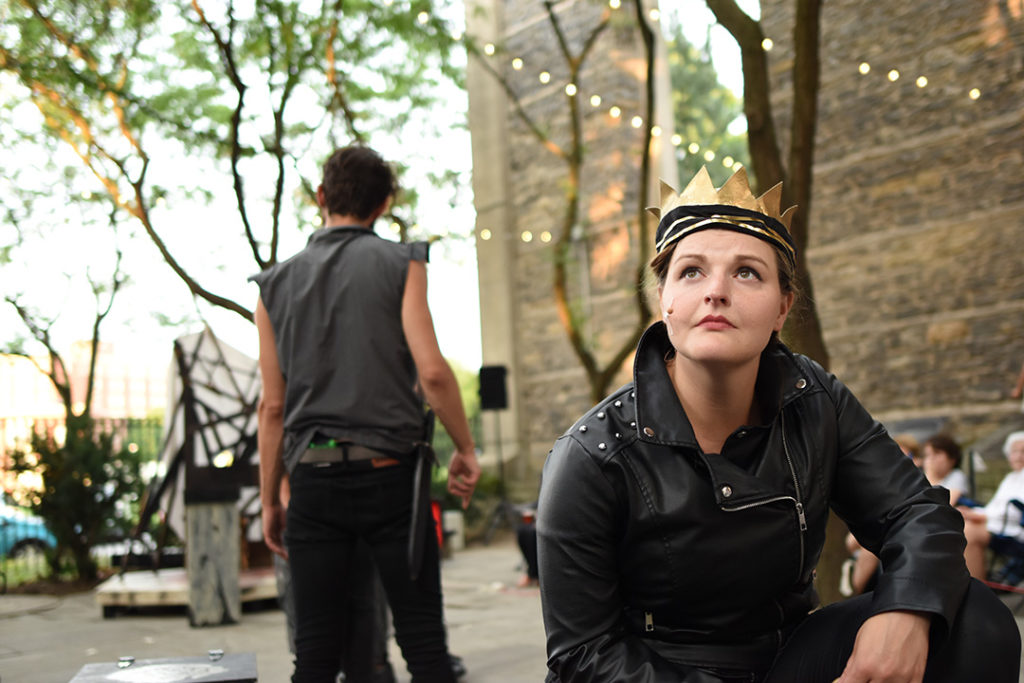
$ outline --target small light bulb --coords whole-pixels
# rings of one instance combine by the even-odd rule
[[[485,241],[490,240],[492,236],[491,230],[485,228],[480,231],[480,238]]]
[[[542,71],[539,75],[539,79],[541,83],[546,84],[550,81],[551,77],[550,73],[546,71]]]
[[[899,70],[893,69],[888,72],[888,79],[893,82],[897,81],[900,76]]]
[[[590,97],[590,103],[592,107],[596,107],[600,106],[602,100],[600,95],[595,94]]]
[[[522,58],[517,57],[512,60],[511,66],[514,70],[518,71],[522,69],[524,64]]]
[[[864,75],[868,74],[871,70],[870,64],[866,62],[861,62],[858,69],[861,74]]]
[[[565,86],[565,94],[571,97],[577,94],[577,89],[576,84],[570,83]]]
[[[634,116],[631,120],[631,126],[638,129],[642,126],[644,122],[641,116]]]
[[[769,38],[765,38],[761,44],[764,51],[771,51],[774,45],[773,41]]]
[[[484,44],[484,53],[489,56],[493,56],[496,50],[495,45],[491,43]]]
[[[619,118],[621,115],[621,109],[617,106],[612,106],[609,110],[609,115],[613,118]]]

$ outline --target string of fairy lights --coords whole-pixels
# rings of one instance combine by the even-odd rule
[[[670,141],[675,149],[683,149],[684,142],[686,153],[695,156],[699,155],[708,163],[715,161],[718,155],[715,150],[704,147],[700,141],[685,141],[682,135],[676,133],[671,136]],[[628,116],[618,104],[607,104],[601,94],[593,93],[588,98],[590,106],[596,109],[607,105],[606,114],[614,123],[623,120]],[[861,61],[856,68],[860,76],[868,76],[876,70],[869,61]],[[725,155],[719,162],[728,169],[736,170],[743,165],[731,156]],[[903,73],[897,68],[891,68],[884,74],[888,82],[895,83],[903,77]],[[518,72],[526,68],[526,63],[521,56],[513,56],[509,63],[512,69]],[[541,69],[536,75],[542,85],[549,85],[553,77],[548,69]],[[579,94],[579,88],[576,83],[569,82],[564,85],[565,96],[574,97]],[[928,87],[930,82],[926,75],[920,73],[913,83],[922,90]],[[637,130],[645,124],[642,116],[636,114],[629,117],[629,124]],[[966,91],[966,97],[974,102],[982,97],[980,88],[974,87]],[[497,49],[493,43],[486,43],[483,48],[484,54],[490,57],[496,55]],[[520,234],[521,241],[526,243],[532,242],[535,237],[532,231],[526,230]],[[765,38],[762,42],[762,49],[769,53],[775,46],[771,38]],[[479,231],[479,238],[486,241],[494,237],[491,230],[484,228]],[[546,243],[552,240],[551,232],[545,231],[536,236],[540,241]],[[657,23],[660,18],[660,13],[656,8],[649,11],[650,21]],[[652,138],[659,138],[663,132],[660,126],[654,125],[651,130]],[[613,10],[621,8],[621,0],[609,0],[609,5]]]
[[[585,99],[593,109],[605,108],[605,112],[611,122],[616,123],[627,120],[632,129],[640,129],[645,125],[644,117],[638,114],[629,115],[618,103],[608,103],[600,93],[592,93]],[[680,150],[684,149],[687,154],[695,156],[700,155],[707,164],[713,162],[719,157],[714,149],[706,148],[701,141],[686,140],[677,132],[669,138],[673,148]],[[544,243],[551,242],[552,236],[548,230],[535,235],[529,230],[521,232],[520,239],[526,243],[532,242],[535,238]],[[895,85],[905,74],[898,68],[890,68],[885,72],[885,80]],[[513,56],[508,63],[513,71],[520,72],[527,68],[527,63],[522,56]],[[865,78],[877,70],[869,61],[860,61],[857,66],[858,73]],[[549,85],[553,78],[551,71],[545,67],[536,72],[537,80],[543,85]],[[727,154],[720,159],[720,163],[728,169],[737,170],[742,164]],[[562,89],[567,97],[574,97],[580,95],[579,85],[568,81]],[[916,87],[922,90],[930,86],[929,77],[920,73],[914,80]],[[982,91],[975,86],[966,91],[966,97],[973,102],[982,98]],[[496,56],[498,50],[494,43],[486,43],[483,47],[483,53],[488,57]],[[654,23],[659,23],[662,14],[656,7],[648,11],[648,18]],[[769,53],[775,45],[770,37],[762,40],[762,49]],[[480,239],[487,241],[494,236],[491,230],[484,228],[479,231]],[[660,126],[654,125],[651,129],[651,137],[660,138],[664,132]],[[621,10],[622,0],[608,0],[608,6],[613,10]],[[417,21],[425,25],[430,19],[430,15],[424,11],[418,14]],[[460,31],[452,34],[453,40],[460,41],[464,38]],[[385,6],[391,6],[395,0],[382,0]],[[396,233],[399,227],[395,224],[391,227]]]

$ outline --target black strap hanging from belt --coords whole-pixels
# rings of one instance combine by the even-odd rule
[[[408,543],[408,560],[410,579],[414,581],[418,578],[423,563],[423,553],[428,521],[432,521],[430,494],[432,469],[437,460],[432,445],[435,422],[434,412],[429,408],[424,417],[424,439],[416,444],[413,452],[414,466],[412,509]]]

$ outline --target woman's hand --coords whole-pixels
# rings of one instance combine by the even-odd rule
[[[865,621],[858,632],[852,653],[842,674],[834,683],[921,683],[925,669],[929,644],[930,616],[920,613],[901,611],[891,611],[875,615]]]

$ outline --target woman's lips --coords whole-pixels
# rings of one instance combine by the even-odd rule
[[[722,330],[731,329],[735,327],[728,319],[722,316],[709,316],[704,317],[698,324],[698,327],[710,330]]]

